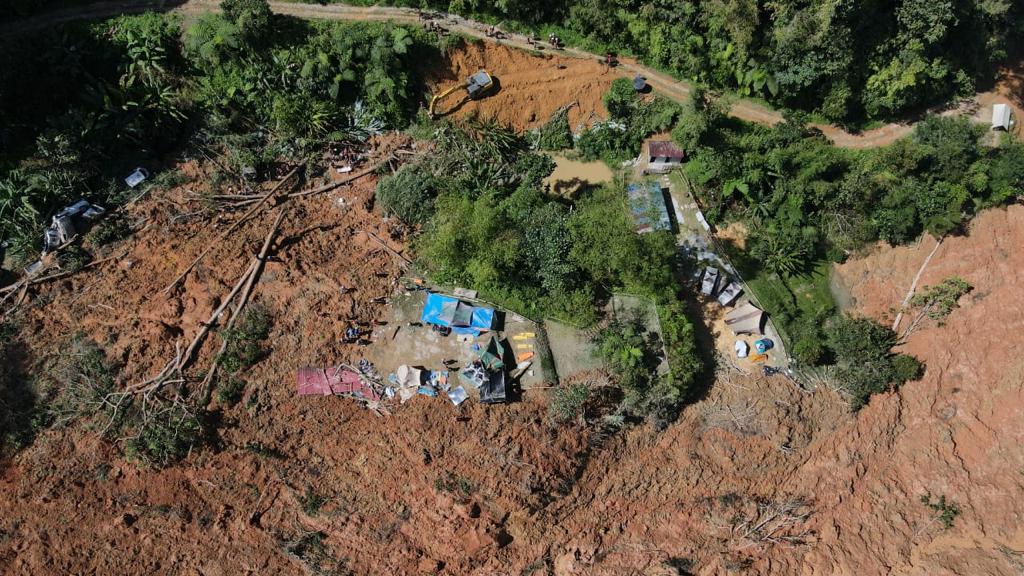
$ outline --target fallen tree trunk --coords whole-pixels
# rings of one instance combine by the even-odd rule
[[[275,235],[286,213],[286,209],[282,207],[276,219],[264,241],[262,248],[251,265],[247,280],[232,314],[225,327],[226,331],[232,329],[244,308],[248,302],[253,288],[261,273],[267,257]],[[221,357],[225,353],[227,346],[227,340],[223,340],[204,378],[202,387],[204,391],[201,404],[205,405],[209,403],[212,392],[212,385],[215,380]]]
[[[242,216],[213,242],[198,256],[190,263],[188,267],[175,278],[164,290],[165,293],[169,292],[177,286],[195,267],[200,261],[217,247],[220,241],[224,240],[228,236],[264,205],[265,203],[277,193],[279,189],[295,175],[302,165],[300,164],[292,169],[288,174],[266,194],[262,196],[252,208]]]

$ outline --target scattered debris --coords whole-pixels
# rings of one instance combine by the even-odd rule
[[[718,302],[723,306],[729,306],[736,300],[743,291],[739,284],[734,281],[730,281],[717,297]]]
[[[736,357],[741,359],[748,357],[749,353],[749,345],[743,340],[737,340],[735,344]]]
[[[129,188],[134,188],[149,177],[149,171],[141,167],[139,167],[126,177],[124,181]]]
[[[766,352],[774,347],[774,343],[771,339],[767,338],[757,339],[754,344],[755,348],[759,354],[765,354]]]
[[[381,396],[370,382],[366,381],[360,373],[345,366],[340,365],[328,368],[310,367],[299,368],[296,374],[297,388],[297,394],[301,396],[312,395],[345,395],[364,400],[376,401],[380,400]]]
[[[85,228],[90,223],[100,218],[106,213],[105,209],[82,199],[77,202],[62,209],[53,217],[50,227],[45,231],[42,252],[46,254],[69,242],[77,235],[79,230]]]
[[[708,267],[705,269],[701,287],[701,293],[708,296],[712,296],[716,293],[720,277],[720,273],[718,269],[714,267]]]
[[[466,390],[461,386],[459,386],[447,393],[449,398],[455,406],[460,406],[468,397]]]
[[[749,302],[747,302],[727,314],[725,320],[726,325],[737,335],[744,334],[753,334],[762,335],[765,323],[766,316],[764,312],[756,306]]]

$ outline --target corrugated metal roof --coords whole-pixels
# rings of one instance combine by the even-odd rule
[[[652,157],[663,157],[671,159],[680,160],[684,159],[685,153],[675,145],[672,141],[665,140],[649,141],[649,155]]]
[[[671,230],[671,222],[666,202],[660,184],[656,182],[647,182],[643,183],[630,183],[627,187],[627,191],[631,213],[636,224],[638,232],[648,232],[654,230]]]

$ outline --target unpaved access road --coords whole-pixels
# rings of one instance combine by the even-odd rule
[[[97,19],[152,10],[173,11],[188,15],[195,15],[210,11],[219,11],[219,2],[212,0],[126,0],[114,2],[102,2],[76,7],[56,10],[11,23],[0,24],[0,37],[16,34],[32,33],[52,26],[82,19]],[[335,4],[314,4],[271,1],[270,6],[275,13],[302,18],[359,21],[388,21],[417,24],[423,23],[418,11],[413,9],[381,6],[359,7]],[[881,147],[907,135],[913,130],[913,122],[902,123],[891,123],[875,129],[857,133],[850,133],[837,126],[825,124],[812,124],[837,147],[860,149]],[[657,92],[677,102],[686,102],[690,98],[691,85],[630,59],[623,59],[616,70],[625,78],[641,74]],[[441,15],[436,21],[449,30],[464,35],[532,51],[538,50],[523,35],[509,34],[506,39],[496,40],[486,35],[488,25],[453,15]],[[737,100],[731,106],[729,114],[739,119],[771,126],[783,121],[782,114],[759,103],[747,100]],[[546,51],[584,59],[601,59],[599,55],[572,48],[553,50],[547,47]],[[969,105],[943,111],[946,115],[968,113]]]

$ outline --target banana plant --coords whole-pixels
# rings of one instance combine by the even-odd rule
[[[735,68],[735,76],[740,94],[744,96],[759,95],[763,95],[765,90],[772,96],[776,96],[778,92],[778,85],[776,77],[772,74],[759,67],[754,59],[750,57],[745,64],[737,64]]]
[[[397,27],[392,30],[392,50],[397,54],[403,55],[407,53],[409,48],[413,43],[413,39],[406,28],[402,27]]]

